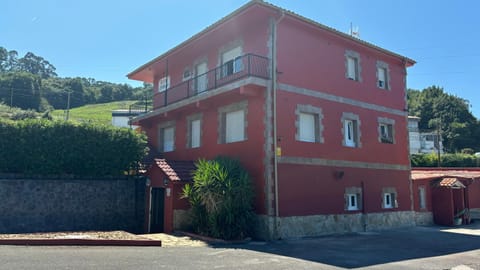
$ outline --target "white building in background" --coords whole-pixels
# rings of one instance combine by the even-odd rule
[[[436,131],[420,132],[418,125],[420,120],[419,117],[412,116],[408,116],[409,143],[410,154],[429,153],[438,153],[439,149],[443,155],[443,146],[441,137]]]
[[[135,110],[121,109],[119,110],[113,110],[112,113],[112,125],[116,127],[125,127],[135,129],[139,126],[129,124],[129,120],[136,116],[146,112],[143,110]]]

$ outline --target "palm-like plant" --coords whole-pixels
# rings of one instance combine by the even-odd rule
[[[225,157],[218,157],[213,160],[199,160],[196,164],[197,168],[193,176],[194,181],[193,185],[186,185],[183,191],[183,197],[188,199],[192,206],[193,222],[193,227],[197,232],[226,239],[235,239],[242,238],[250,234],[253,225],[254,217],[252,204],[253,202],[253,192],[250,177],[248,173],[241,165],[239,161]]]

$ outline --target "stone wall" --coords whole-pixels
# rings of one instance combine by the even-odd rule
[[[415,226],[415,213],[410,211],[396,211],[394,212],[386,212],[362,214],[363,213],[353,214],[323,215],[302,216],[280,217],[276,219],[277,224],[276,233],[274,226],[267,226],[275,224],[275,217],[262,216],[258,216],[257,230],[256,237],[263,239],[293,238],[302,237],[308,237],[326,235],[368,231],[389,229],[403,227],[410,227]]]
[[[191,214],[189,210],[187,210],[177,209],[173,211],[173,229],[176,230],[186,230],[190,228],[188,227],[191,227]]]
[[[432,225],[434,224],[433,217],[433,213],[431,212],[415,212],[415,221],[418,226],[427,225]]]
[[[0,233],[12,233],[60,231],[99,230],[124,230],[134,232],[141,231],[144,220],[145,204],[145,181],[141,179],[107,179],[103,180],[51,179],[8,179],[0,177]]]

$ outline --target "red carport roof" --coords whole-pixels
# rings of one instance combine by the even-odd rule
[[[460,169],[412,169],[411,174],[412,180],[426,180],[440,178],[451,178],[474,179],[480,179],[480,169],[476,168],[472,169],[458,168]]]
[[[195,165],[193,161],[180,161],[161,159],[155,159],[155,164],[168,176],[171,181],[193,181],[192,174],[195,169],[196,169]]]

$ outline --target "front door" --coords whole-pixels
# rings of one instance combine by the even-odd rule
[[[155,233],[159,233],[164,231],[164,199],[165,189],[163,188],[152,188],[151,195],[151,205],[150,228],[150,232]]]

